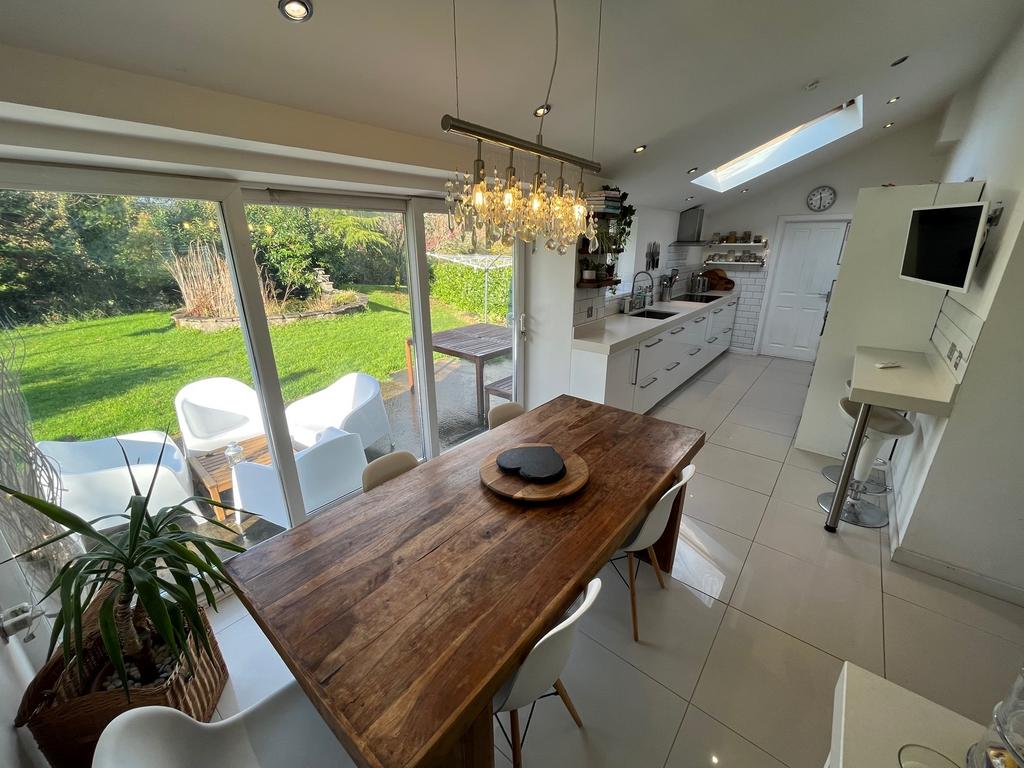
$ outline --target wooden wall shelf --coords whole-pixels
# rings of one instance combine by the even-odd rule
[[[607,287],[620,284],[622,279],[618,278],[602,278],[604,279],[590,280],[581,280],[576,283],[576,287],[581,288],[592,288]]]

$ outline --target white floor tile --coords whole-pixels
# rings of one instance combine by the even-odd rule
[[[713,768],[717,766],[743,768],[786,768],[784,765],[692,704],[687,710],[683,723],[665,768]]]
[[[732,404],[727,401],[706,399],[696,403],[688,403],[681,407],[659,405],[651,414],[657,418],[675,423],[700,429],[709,434],[713,433],[725,419],[733,408]]]
[[[691,517],[683,516],[672,572],[673,577],[713,598],[725,602],[730,600],[738,577],[751,543],[747,539]]]
[[[782,466],[781,462],[768,459],[712,443],[706,443],[693,461],[701,473],[764,494],[771,494]]]
[[[738,404],[728,416],[728,421],[791,437],[795,435],[799,422],[800,414],[789,414],[749,407]]]
[[[878,585],[868,586],[754,542],[748,555],[731,602],[732,606],[841,659],[846,659],[879,675],[884,674],[882,600]]]
[[[842,666],[839,660],[764,623],[729,608],[714,644],[693,699],[694,704],[709,715],[792,768],[821,768],[829,751],[834,686]]]
[[[235,594],[226,594],[222,597],[217,595],[217,611],[208,608],[207,613],[212,628],[217,633],[239,620],[250,615],[248,611]]]
[[[827,480],[818,472],[791,465],[784,465],[780,473],[772,497],[814,510],[820,510],[816,498],[825,491],[833,491],[836,487]]]
[[[759,379],[759,381],[778,381],[801,385],[805,387],[809,386],[812,374],[812,369],[808,369],[777,367],[773,365],[767,368]]]
[[[755,538],[756,542],[788,554],[822,568],[833,575],[863,582],[868,588],[878,589],[880,582],[881,557],[879,531],[843,525],[835,535],[824,530],[825,514],[820,510],[813,510],[773,497],[769,502]]]
[[[814,363],[809,361],[805,361],[779,357],[770,357],[769,370],[780,370],[802,372],[810,373],[813,369]]]
[[[800,384],[770,379],[766,380],[761,376],[740,401],[740,405],[775,412],[781,414],[790,414],[798,416],[802,413],[807,393],[807,388]]]
[[[603,587],[598,599],[580,625],[584,633],[685,700],[690,697],[710,648],[725,609],[725,605],[693,590],[676,580],[667,578],[667,589],[663,590],[658,586],[654,573],[647,564],[641,564],[637,579],[639,642],[633,642],[628,588],[608,565],[601,572]],[[624,560],[617,564],[624,576],[626,564]]]
[[[688,515],[748,539],[753,539],[770,497],[702,474],[699,471],[687,485],[684,512]]]
[[[251,617],[245,617],[216,633],[224,657],[228,668],[229,676],[225,690],[216,708],[222,717],[229,717],[257,703],[286,685],[293,677],[269,641]]]
[[[1005,696],[1024,659],[1024,647],[953,620],[890,595],[885,595],[885,641],[888,679],[980,723],[990,722],[993,705]]]
[[[884,592],[1015,643],[1024,645],[1024,607],[1008,603],[925,573],[891,561],[885,549],[882,566],[883,588]]]
[[[726,421],[711,435],[710,442],[733,449],[742,451],[780,462],[785,459],[789,451],[791,439],[785,436]]]
[[[785,463],[812,471],[819,472],[827,466],[838,464],[842,464],[842,459],[827,456],[798,448],[793,444],[786,457]]]
[[[583,634],[578,633],[570,661],[561,678],[584,723],[584,728],[578,729],[558,697],[548,697],[538,701],[524,746],[524,765],[536,768],[546,766],[590,768],[601,766],[663,766],[684,713],[686,702]],[[504,724],[508,727],[508,715],[502,715]],[[522,720],[529,711],[525,709],[520,712]]]

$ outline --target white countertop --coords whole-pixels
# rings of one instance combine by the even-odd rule
[[[833,716],[830,768],[878,768],[886,766],[898,766],[898,752],[905,744],[916,744],[928,747],[946,756],[957,765],[963,765],[967,749],[985,734],[987,728],[872,673],[846,662],[836,685]]]
[[[617,314],[589,323],[578,326],[574,329],[572,348],[608,355],[634,346],[643,340],[655,336],[665,330],[675,326],[691,317],[697,316],[721,305],[730,297],[736,295],[737,291],[707,291],[707,295],[719,296],[719,300],[707,303],[680,301],[656,302],[647,309],[678,313],[671,317],[659,320],[637,317],[625,314]]]
[[[958,387],[957,381],[936,354],[874,347],[858,346],[855,351],[850,400],[909,411],[949,416]],[[878,369],[874,364],[884,361],[895,361],[901,365],[897,368]]]

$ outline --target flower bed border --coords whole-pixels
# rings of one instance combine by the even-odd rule
[[[368,296],[364,294],[358,294],[355,300],[330,310],[308,311],[267,315],[268,325],[283,325],[306,319],[328,319],[338,316],[366,311],[368,307]],[[186,328],[203,332],[215,332],[239,326],[239,317],[229,317],[203,318],[186,315],[183,309],[171,314],[177,328]]]

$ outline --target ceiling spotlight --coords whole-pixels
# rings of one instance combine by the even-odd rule
[[[905,55],[898,58],[890,64],[891,67],[895,67],[905,62],[909,57]]]
[[[313,14],[312,0],[278,0],[278,9],[285,19],[291,22],[301,23],[307,21]]]
[[[749,190],[749,188],[744,188],[740,190],[741,195],[743,193],[747,193]]]
[[[691,175],[697,172],[700,169],[697,167],[693,167],[689,169],[688,169],[686,174]]]
[[[901,96],[896,96],[889,98],[886,102],[886,104],[890,105],[900,100]]]
[[[638,146],[633,149],[633,153],[635,154],[639,154],[643,152],[647,149],[647,145],[643,144]]]
[[[816,79],[810,81],[804,85],[804,89],[808,91],[812,91],[816,89],[820,84],[820,80]]]
[[[691,196],[688,196],[684,199],[688,202],[691,201],[695,199],[695,196],[693,195],[689,195]]]
[[[886,123],[883,126],[883,128],[887,129],[892,127],[896,124],[895,123],[891,121]]]
[[[541,117],[544,116],[550,112],[552,108],[550,104],[543,104],[535,109],[533,114],[537,117]]]

